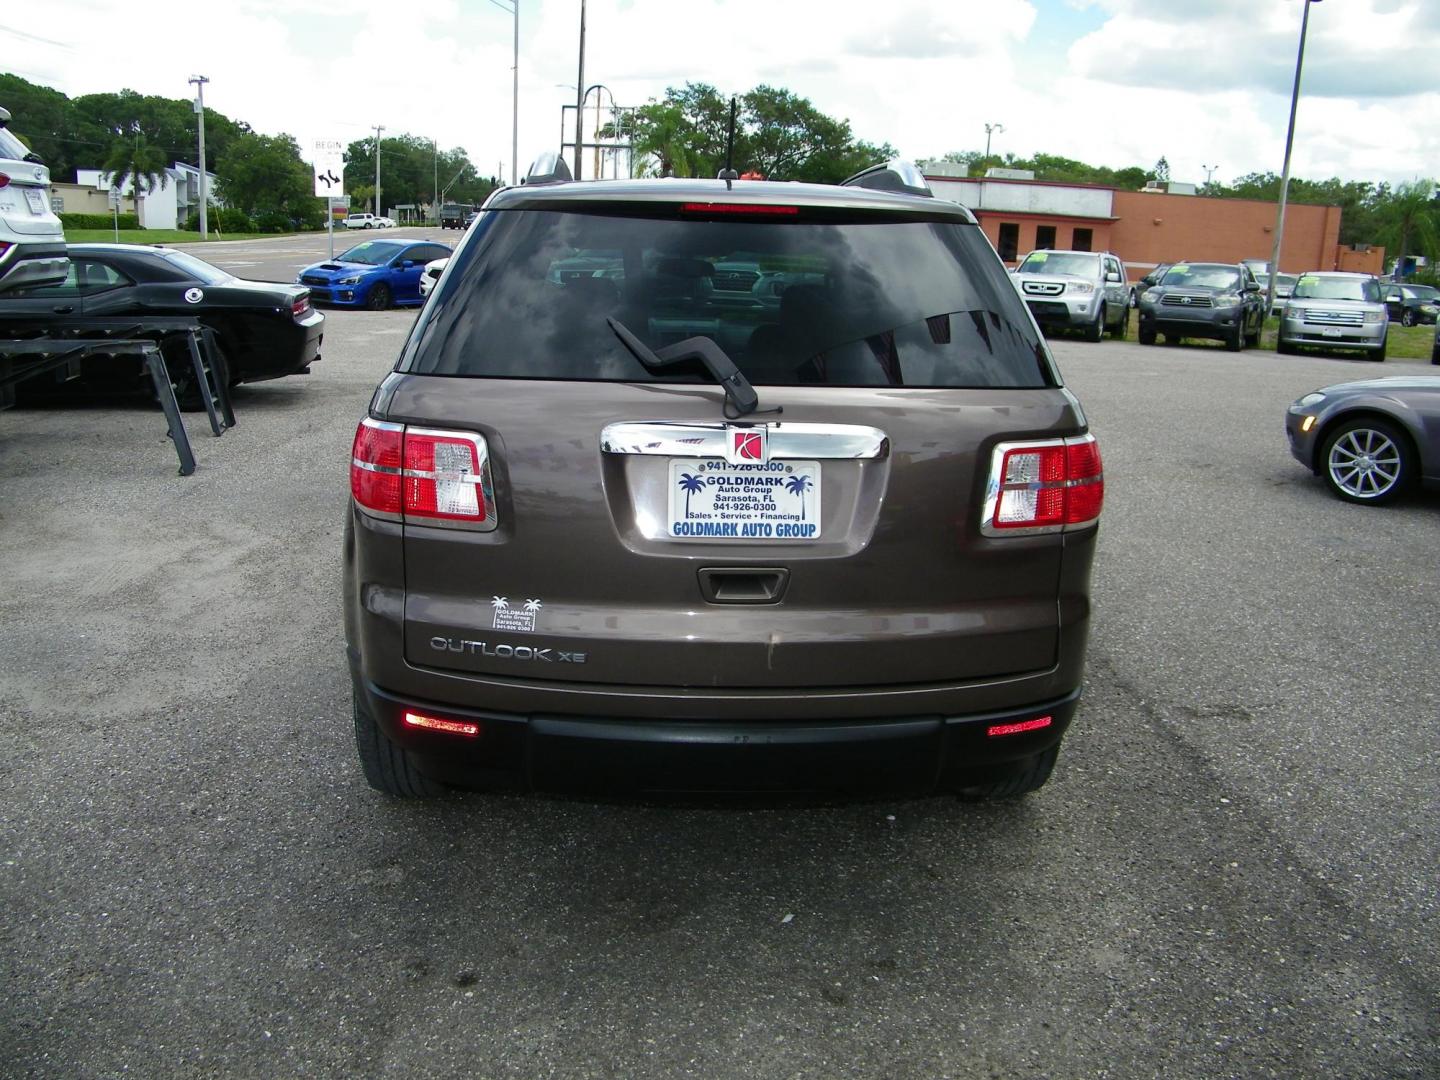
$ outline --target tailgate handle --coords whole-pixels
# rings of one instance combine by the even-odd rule
[[[712,603],[741,603],[760,604],[777,603],[782,597],[788,582],[789,571],[785,568],[726,567],[722,568],[701,568],[698,572],[701,589],[706,600]]]

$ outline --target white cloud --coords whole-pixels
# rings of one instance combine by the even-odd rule
[[[731,93],[769,82],[808,97],[823,112],[850,120],[856,135],[918,157],[984,146],[986,122],[1004,123],[993,148],[1022,155],[1042,150],[1110,166],[1149,165],[1166,154],[1177,178],[1203,179],[1202,165],[1220,165],[1219,178],[1279,169],[1300,13],[1299,0],[1211,0],[1200,6],[1144,0],[988,0],[983,4],[902,0],[589,0],[585,82],[606,84],[622,104],[638,104],[686,81],[706,82]],[[483,173],[511,158],[511,18],[488,0],[425,0],[409,9],[385,0],[351,0],[341,9],[298,7],[288,0],[195,1],[180,19],[155,18],[119,0],[49,0],[7,12],[9,31],[58,42],[8,39],[11,70],[74,95],[122,88],[183,98],[192,71],[211,76],[206,103],[265,132],[288,131],[305,143],[316,137],[363,138],[374,123],[465,148]],[[1434,38],[1421,24],[1426,0],[1339,0],[1313,7],[1294,168],[1298,176],[1409,180],[1440,159],[1440,70],[1426,55]],[[574,99],[579,0],[521,0],[520,162],[558,146],[562,105]],[[1054,44],[1073,27],[1070,49]]]

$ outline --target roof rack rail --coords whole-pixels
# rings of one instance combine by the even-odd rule
[[[563,157],[555,151],[545,151],[538,156],[521,182],[528,186],[569,182],[574,179]]]
[[[849,186],[929,197],[933,197],[933,193],[919,169],[910,161],[896,158],[868,168],[842,181],[840,186]]]

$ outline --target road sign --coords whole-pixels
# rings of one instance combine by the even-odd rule
[[[344,192],[343,178],[344,174],[343,145],[339,140],[316,139],[312,145],[312,157],[315,185],[315,196],[325,198],[332,198],[342,196]]]
[[[339,159],[332,161],[317,161],[314,166],[315,196],[325,198],[336,198],[344,193],[344,165]]]

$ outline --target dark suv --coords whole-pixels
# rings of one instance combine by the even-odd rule
[[[675,180],[569,183],[547,171],[493,196],[457,251],[355,434],[344,547],[346,627],[359,755],[369,784],[394,795],[428,796],[448,784],[629,792],[954,791],[973,798],[1024,794],[1047,781],[1079,696],[1089,616],[1089,578],[1104,487],[1097,444],[1005,269],[967,209],[930,197],[914,167],[892,162],[838,185]],[[715,282],[717,265],[796,281],[775,294]]]

